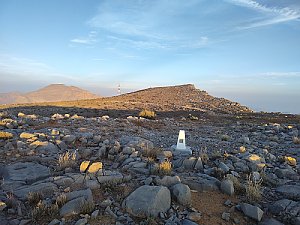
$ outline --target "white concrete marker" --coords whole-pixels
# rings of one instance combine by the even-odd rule
[[[185,150],[186,148],[185,136],[185,132],[184,130],[180,130],[179,132],[177,144],[176,149],[181,150]]]

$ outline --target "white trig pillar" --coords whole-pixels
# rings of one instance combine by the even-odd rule
[[[186,148],[185,133],[185,131],[184,130],[180,130],[179,132],[177,144],[176,149],[181,150],[185,150]]]
[[[121,87],[119,83],[118,88],[118,95],[121,95]]]

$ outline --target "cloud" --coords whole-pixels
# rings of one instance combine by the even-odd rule
[[[247,29],[265,26],[281,23],[289,21],[298,20],[299,20],[300,16],[300,11],[296,9],[292,9],[291,7],[272,7],[261,4],[256,1],[252,0],[227,0],[225,1],[230,2],[236,5],[249,8],[263,14],[263,18],[257,18],[256,21],[250,23],[244,26],[238,28],[241,29]]]
[[[98,42],[97,36],[98,32],[96,31],[90,31],[88,35],[86,36],[88,37],[82,37],[71,39],[70,42],[78,44],[91,45]]]
[[[262,73],[257,76],[268,78],[300,78],[300,72],[265,72],[267,73]]]
[[[151,1],[141,0],[133,0],[129,3],[125,1],[116,0],[116,1],[103,0],[99,6],[97,14],[90,18],[86,23],[90,28],[99,32],[105,40],[108,45],[127,48],[144,49],[172,50],[185,49],[198,49],[210,44],[208,36],[200,32],[194,25],[187,22],[184,14],[188,15],[190,10],[194,10],[194,6],[204,1],[192,0],[185,2],[177,0],[172,1],[162,0],[155,0]],[[80,39],[76,41],[85,42],[87,39]]]
[[[104,61],[106,59],[102,58],[94,58],[91,60],[96,61]]]

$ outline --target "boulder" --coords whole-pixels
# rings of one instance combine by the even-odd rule
[[[38,192],[42,193],[45,197],[52,197],[53,193],[59,190],[58,189],[57,187],[54,183],[48,182],[44,182],[46,183],[35,183],[30,185],[26,185],[22,186],[14,191],[14,195],[23,200],[26,199],[27,196],[30,192],[35,193],[33,192]]]
[[[155,181],[157,185],[160,185],[168,187],[172,186],[181,182],[180,178],[177,176],[165,176],[161,179],[158,177]]]
[[[25,132],[23,132],[20,134],[20,138],[25,139],[30,139],[35,137],[37,135]]]
[[[36,141],[30,144],[30,148],[35,148],[36,150],[37,151],[41,153],[47,154],[48,153],[57,153],[59,150],[59,148],[54,144],[50,142],[46,141]]]
[[[300,200],[300,185],[281,185],[283,186],[279,186],[276,190],[276,192],[280,193],[281,194],[286,198],[298,201]]]
[[[198,224],[190,220],[186,219],[185,219],[183,220],[182,221],[182,225],[198,225]]]
[[[23,182],[27,184],[30,184],[48,177],[50,176],[50,171],[48,167],[36,163],[30,162],[20,162],[10,165],[9,164],[6,168],[8,179],[9,180],[14,181],[18,181]]]
[[[98,175],[97,177],[97,181],[102,184],[103,183],[113,183],[115,184],[120,183],[122,182],[124,177],[121,173],[117,172],[109,171],[105,171],[103,175]]]
[[[182,205],[187,206],[191,204],[191,192],[189,186],[181,183],[180,183],[173,185],[171,188],[172,195],[176,200],[176,201]]]
[[[181,177],[182,183],[187,184],[191,189],[196,190],[200,192],[215,191],[219,191],[220,181],[214,177],[204,174],[199,174],[199,176],[191,177]]]
[[[71,144],[72,143],[76,140],[76,136],[74,135],[67,135],[63,137],[63,141],[67,144]]]
[[[224,180],[221,183],[220,188],[222,192],[228,195],[233,195],[234,193],[234,186],[232,181],[228,179]]]
[[[255,206],[245,203],[241,203],[240,205],[242,210],[245,215],[257,221],[261,221],[262,215],[263,217],[263,212],[259,207]]]
[[[160,212],[165,213],[170,208],[171,202],[171,197],[169,189],[165,187],[161,186],[153,186],[145,185],[138,188],[133,192],[124,200],[122,205],[126,210],[126,211],[134,216],[145,218],[151,216],[157,217]]]
[[[71,216],[73,215],[77,215],[81,213],[83,209],[83,205],[88,204],[93,204],[93,202],[89,202],[84,198],[86,197],[79,197],[67,202],[68,203],[64,204],[60,210],[60,216],[65,217]]]
[[[87,200],[91,202],[93,202],[93,197],[92,193],[90,189],[86,189],[82,190],[79,190],[71,192],[65,194],[67,199],[67,201],[68,201],[72,200],[76,198],[83,197]]]
[[[284,225],[284,224],[278,221],[273,218],[270,218],[266,219],[260,222],[259,225]]]

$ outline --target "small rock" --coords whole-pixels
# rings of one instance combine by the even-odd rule
[[[87,218],[81,218],[83,219],[79,219],[75,224],[76,225],[86,225],[88,221]]]
[[[99,209],[98,209],[94,211],[93,212],[91,215],[91,219],[96,219],[99,214]]]
[[[186,219],[185,219],[183,220],[182,221],[182,225],[198,225],[198,224],[190,220]]]
[[[228,206],[231,205],[232,201],[231,203],[231,200],[227,199],[224,203],[224,205]]]
[[[200,212],[192,212],[188,214],[187,219],[191,220],[196,222],[200,220],[202,215]]]
[[[222,219],[226,221],[229,221],[230,219],[230,213],[224,212],[222,214]]]
[[[57,219],[53,219],[48,225],[58,225],[62,222],[61,221]]]

